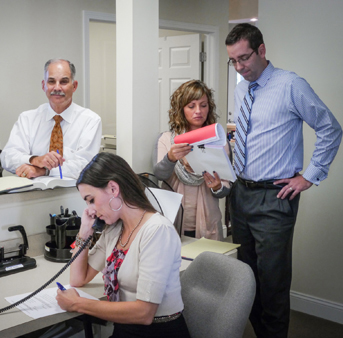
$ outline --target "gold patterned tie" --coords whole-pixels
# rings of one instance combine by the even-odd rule
[[[49,151],[55,151],[55,153],[58,149],[60,155],[63,157],[63,134],[62,129],[60,123],[63,119],[60,115],[56,115],[52,118],[55,120],[55,124],[51,134],[50,145]]]

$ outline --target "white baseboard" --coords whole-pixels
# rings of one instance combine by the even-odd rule
[[[321,299],[294,291],[290,292],[291,305],[291,309],[328,320],[342,324],[343,324],[343,304]]]

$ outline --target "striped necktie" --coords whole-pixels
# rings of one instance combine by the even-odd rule
[[[57,152],[57,149],[62,157],[63,157],[63,134],[62,129],[60,124],[63,119],[60,115],[56,115],[52,118],[55,120],[55,125],[52,131],[51,135],[49,151],[53,151]]]
[[[234,153],[235,157],[234,163],[234,167],[237,174],[238,175],[242,173],[245,167],[245,159],[246,161],[245,155],[246,141],[249,123],[252,104],[254,100],[254,90],[259,85],[255,82],[251,82],[249,85],[248,91],[245,96],[240,110],[236,125],[235,142]]]

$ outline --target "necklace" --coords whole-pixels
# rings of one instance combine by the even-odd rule
[[[138,223],[131,232],[128,237],[127,241],[123,244],[121,240],[122,239],[122,235],[123,227],[120,235],[119,237],[119,240],[120,246],[124,248],[128,243],[133,233],[140,224],[146,212],[146,210],[145,210],[142,215]]]

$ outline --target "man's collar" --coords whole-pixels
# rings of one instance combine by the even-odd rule
[[[260,76],[256,81],[257,82],[259,86],[264,87],[268,81],[272,74],[275,68],[274,67],[270,61],[268,61],[268,65],[267,66],[263,71]]]
[[[70,106],[61,113],[59,114],[63,119],[64,120],[70,123],[71,123],[72,115],[72,113],[74,109],[74,103],[72,102]],[[56,114],[56,113],[52,108],[49,102],[48,104],[49,108],[48,106],[47,120],[49,120],[53,118]]]

